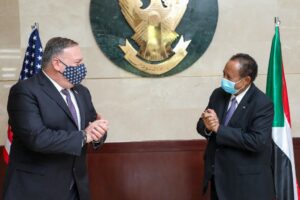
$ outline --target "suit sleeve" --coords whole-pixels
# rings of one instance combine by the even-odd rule
[[[100,148],[104,143],[107,137],[107,133],[105,133],[102,138],[98,141],[97,142],[93,142],[93,147],[95,150]]]
[[[197,124],[197,132],[201,135],[206,138],[209,138],[209,133],[208,135],[205,131],[205,126],[202,118],[200,116],[200,118]],[[208,106],[207,108],[209,108]]]
[[[21,84],[16,84],[11,90],[9,96],[7,110],[8,108],[9,120],[9,124],[13,127],[14,139],[22,141],[25,146],[33,151],[44,153],[62,153],[79,156],[81,154],[82,144],[82,133],[78,131],[53,130],[46,127],[43,122],[41,114],[39,108],[39,104],[35,96],[26,88]],[[49,108],[50,113],[52,108]]]
[[[92,121],[96,120],[97,114],[97,113],[92,102],[92,98],[90,93],[86,88],[87,98],[88,96],[87,101],[88,105],[89,104],[91,116],[94,116],[92,120],[90,121]],[[92,142],[93,148],[94,150],[95,148],[95,150],[100,148],[104,143],[107,137],[107,132],[99,141],[95,142],[94,141]]]
[[[197,128],[196,128],[198,133],[204,137],[208,139],[211,135],[209,134],[207,134],[204,123],[202,118],[200,117],[197,124]],[[208,105],[206,108],[206,109],[211,108],[212,108],[212,98],[214,93],[213,93],[210,98]]]
[[[265,145],[270,143],[271,139],[272,128],[273,116],[274,111],[273,110],[273,103],[268,101],[269,102],[256,107],[251,121],[249,121],[249,127],[245,130],[238,128],[234,128],[220,125],[219,129],[216,135],[216,141],[218,145],[228,146],[253,152],[260,152],[264,150]]]

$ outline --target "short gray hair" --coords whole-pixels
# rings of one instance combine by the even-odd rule
[[[59,37],[54,37],[47,42],[45,49],[43,53],[42,64],[42,68],[45,68],[54,56],[59,54],[66,48],[76,46],[79,44],[71,39]]]

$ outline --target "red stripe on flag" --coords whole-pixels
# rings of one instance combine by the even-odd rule
[[[7,165],[9,161],[9,155],[7,151],[6,152],[6,148],[3,148],[3,155],[4,161]]]
[[[285,78],[284,67],[282,63],[282,99],[284,111],[285,115],[290,126],[291,129],[291,122],[290,113],[288,97],[286,82]]]
[[[298,183],[298,181],[296,181],[298,194],[298,200],[300,200],[300,189]]]
[[[10,125],[8,125],[8,128],[7,135],[10,142],[11,143],[13,139],[13,133]]]
[[[4,149],[3,147],[3,157],[6,164],[8,164],[9,160],[9,150],[11,150],[6,148],[10,148],[13,138],[13,133],[10,125],[8,125],[7,133],[6,144],[10,144],[8,145],[6,145]]]

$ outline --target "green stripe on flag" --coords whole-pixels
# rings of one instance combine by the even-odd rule
[[[266,93],[273,101],[274,105],[274,116],[273,127],[284,127],[284,114],[282,96],[282,60],[281,47],[279,31],[279,27],[277,25],[275,28],[275,34],[273,38],[268,69],[268,71]]]

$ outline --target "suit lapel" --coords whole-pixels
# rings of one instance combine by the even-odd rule
[[[224,115],[226,115],[229,102],[231,95],[228,93],[224,92],[224,97],[221,99],[223,99],[220,104],[220,108],[218,110],[217,115],[220,120],[218,121],[222,122],[224,117],[226,116]]]
[[[80,122],[81,126],[81,129],[84,129],[85,127],[85,118],[84,109],[84,105],[82,97],[82,94],[79,93],[79,91],[76,86],[72,89],[74,95],[76,99],[80,114],[80,118],[81,124]]]
[[[239,120],[244,113],[247,108],[250,101],[256,89],[256,87],[252,82],[252,84],[249,89],[245,95],[242,99],[231,118],[229,121],[228,125],[232,122]]]
[[[59,92],[51,82],[43,73],[44,72],[40,72],[38,76],[39,82],[42,87],[43,91],[54,101],[57,103],[59,107],[63,110],[73,123],[77,126],[67,105],[63,98]]]

